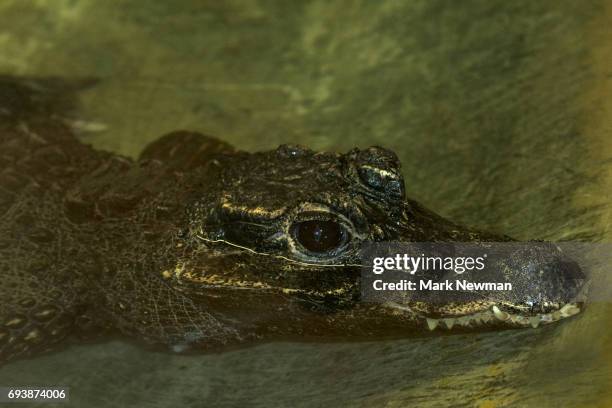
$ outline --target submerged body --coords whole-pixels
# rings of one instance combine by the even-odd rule
[[[527,312],[520,297],[531,298],[526,292],[511,302],[497,294],[476,297],[457,305],[376,304],[360,302],[359,248],[363,242],[398,241],[425,242],[454,241],[506,241],[510,238],[477,231],[454,224],[406,198],[398,160],[392,152],[376,147],[340,154],[314,152],[298,146],[282,146],[271,152],[251,153],[237,151],[226,143],[196,133],[178,132],[163,137],[146,148],[137,161],[97,150],[79,142],[66,116],[73,106],[72,87],[61,81],[0,78],[0,362],[49,350],[69,338],[92,337],[111,332],[177,350],[212,349],[259,340],[298,338],[356,338],[411,335],[431,329],[433,320],[463,319],[463,329],[522,326],[510,317],[521,312],[529,316],[558,311],[563,316],[577,313],[578,305],[569,304],[579,288],[569,286],[566,292],[543,293],[541,305],[531,303]],[[548,285],[564,283],[567,271],[553,268],[550,276],[532,276],[535,289],[546,292]]]

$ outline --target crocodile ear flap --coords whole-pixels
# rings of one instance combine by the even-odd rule
[[[363,150],[354,151],[354,160],[359,178],[367,187],[383,193],[393,199],[403,199],[405,195],[404,181],[400,169],[400,163],[398,158],[394,152],[377,146],[373,146]]]

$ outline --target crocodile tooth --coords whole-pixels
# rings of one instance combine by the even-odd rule
[[[460,325],[465,327],[469,326],[471,320],[469,316],[463,316],[457,319],[456,318],[456,323]]]
[[[541,319],[540,321],[540,317],[536,316],[529,318],[530,323],[533,328],[537,328],[539,326]]]
[[[481,318],[482,322],[484,323],[488,323],[492,318],[491,314],[487,312],[486,313],[482,313]]]
[[[529,324],[529,319],[524,316],[520,315],[513,315],[512,320],[516,323],[523,325]]]
[[[455,319],[453,318],[446,318],[445,317],[444,322],[447,328],[447,329],[451,330],[455,323]]]
[[[566,304],[566,305],[562,307],[559,311],[562,316],[565,317],[569,317],[579,313],[580,309],[574,305],[572,304]]]
[[[438,321],[437,319],[433,319],[427,318],[426,320],[428,328],[433,331],[438,325]]]
[[[510,315],[509,319],[507,320],[514,324],[520,324],[520,322],[518,318],[518,316],[514,315]]]
[[[506,313],[500,310],[497,306],[493,306],[492,309],[495,316],[500,320],[504,321],[508,319],[509,317],[510,316]]]
[[[548,314],[543,314],[540,316],[540,320],[543,322],[551,322],[555,320],[553,316],[554,315]]]

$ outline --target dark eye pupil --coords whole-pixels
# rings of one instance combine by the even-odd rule
[[[331,221],[325,221],[313,220],[301,222],[295,225],[295,235],[300,244],[310,251],[317,252],[325,252],[338,247],[343,242],[345,231],[338,223]]]

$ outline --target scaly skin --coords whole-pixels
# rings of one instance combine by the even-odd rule
[[[217,349],[224,346],[252,341],[312,337],[320,338],[407,335],[422,331],[423,313],[459,316],[494,306],[499,298],[475,299],[461,305],[439,305],[417,314],[411,308],[359,303],[359,245],[366,241],[508,241],[508,237],[474,231],[441,218],[406,197],[396,155],[382,148],[356,149],[345,154],[317,153],[298,146],[281,146],[275,151],[250,154],[237,151],[225,143],[193,132],[176,132],[163,137],[146,148],[138,161],[96,150],[78,141],[67,118],[74,106],[73,93],[87,83],[0,77],[0,346],[0,363],[52,349],[66,340],[115,333],[177,351]],[[326,252],[306,251],[295,235],[295,225],[310,220],[340,224],[347,240]],[[550,299],[561,304],[568,299]]]

